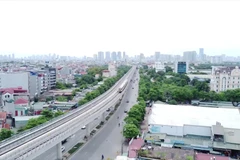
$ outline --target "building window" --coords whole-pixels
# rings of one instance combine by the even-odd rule
[[[229,85],[227,85],[227,88],[229,88]]]
[[[232,88],[234,88],[234,85],[232,85]]]

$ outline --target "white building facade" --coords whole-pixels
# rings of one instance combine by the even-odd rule
[[[28,92],[30,87],[29,84],[29,73],[27,72],[10,72],[6,73],[0,73],[0,88],[5,88],[22,87],[24,89],[28,90]]]
[[[166,72],[166,71],[164,63],[160,62],[155,62],[154,67],[156,72],[157,72],[161,71]]]
[[[224,67],[221,66],[217,67],[213,67],[212,70],[212,74],[210,86],[212,91],[219,92],[233,89],[237,89],[240,88],[240,70],[238,66],[234,67]]]
[[[108,66],[108,71],[111,73],[109,73],[111,77],[118,75],[117,74],[117,72],[116,65],[112,63],[109,63]]]

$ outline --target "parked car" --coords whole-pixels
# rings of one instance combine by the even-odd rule
[[[61,148],[62,153],[63,152],[65,151],[65,147],[63,145]]]

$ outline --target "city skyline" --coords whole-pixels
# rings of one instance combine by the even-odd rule
[[[14,53],[16,57],[21,57],[33,55],[55,53],[59,55],[74,56],[81,57],[86,56],[91,57],[101,51],[117,51],[126,52],[127,55],[133,56],[142,53],[147,56],[153,55],[157,50],[163,54],[182,55],[184,51],[189,51],[194,50],[198,52],[199,48],[204,48],[204,53],[211,56],[224,54],[231,56],[238,56],[240,52],[238,36],[240,38],[240,25],[236,20],[240,14],[238,7],[240,2],[236,1],[223,1],[219,2],[213,1],[205,2],[196,1],[192,2],[188,1],[175,2],[156,1],[124,2],[116,1],[112,2],[108,1],[89,1],[74,1],[68,2],[64,1],[56,2],[57,1],[43,2],[38,1],[30,2],[20,2],[10,1],[12,2],[0,1],[0,19],[1,23],[0,28],[0,54],[10,54]],[[214,7],[214,12],[211,8]]]

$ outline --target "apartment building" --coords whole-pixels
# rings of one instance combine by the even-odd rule
[[[41,83],[41,81],[39,77],[38,78],[38,73],[33,71],[29,71],[29,91],[30,97],[32,100],[35,96],[39,96],[41,93],[41,85],[38,83]]]
[[[30,86],[29,85],[29,73],[27,72],[7,72],[3,73],[0,73],[0,88],[8,88],[17,87],[21,87],[26,90],[29,90]]]
[[[197,55],[196,51],[187,51],[183,52],[183,60],[189,62],[196,62],[197,60]]]
[[[43,82],[45,83],[44,86],[47,87],[48,90],[53,89],[56,87],[56,68],[49,67],[45,67],[44,69],[43,67],[41,71],[42,73]]]
[[[166,71],[164,63],[160,62],[155,62],[154,67],[156,72],[157,72],[161,71],[166,72]]]
[[[213,67],[212,68],[212,76],[211,80],[210,87],[212,91],[219,92],[234,89],[240,88],[240,71],[239,66],[233,67],[219,66],[215,66]]]

